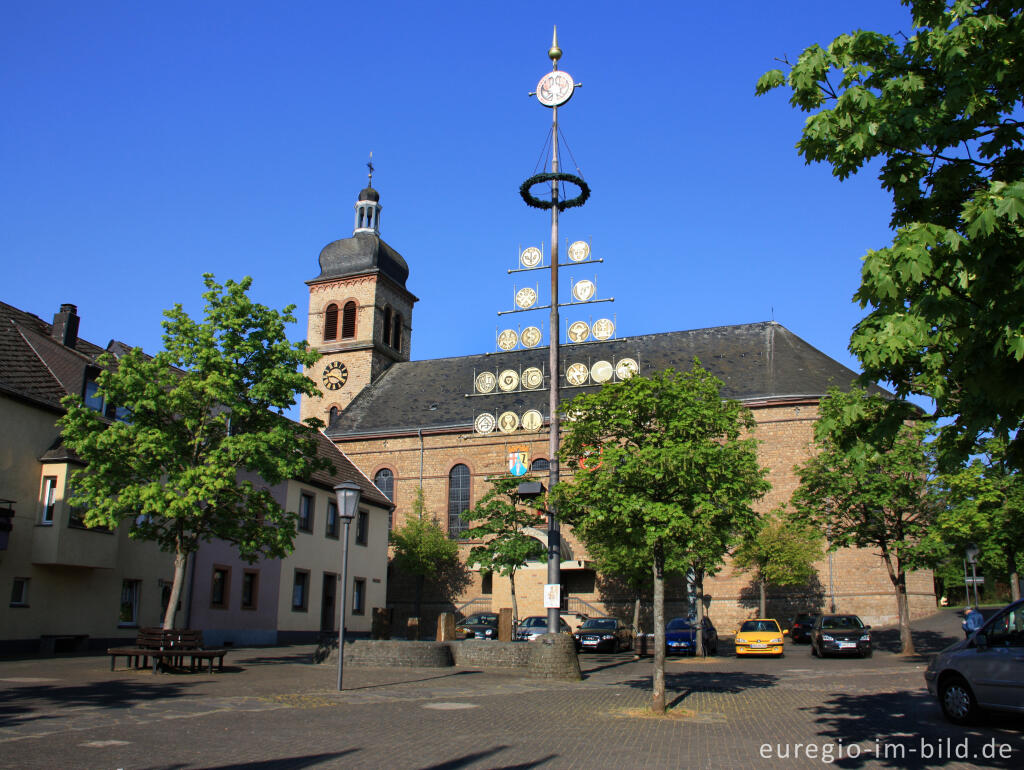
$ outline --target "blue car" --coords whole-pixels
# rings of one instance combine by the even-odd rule
[[[697,628],[693,620],[686,618],[673,618],[666,626],[666,653],[671,654],[677,654],[696,655],[696,640]],[[709,619],[705,616],[702,620],[704,653],[708,655],[717,654],[718,642],[717,632]]]

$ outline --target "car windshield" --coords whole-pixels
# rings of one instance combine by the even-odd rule
[[[778,627],[774,620],[748,620],[743,623],[739,632],[765,632],[770,633],[779,631]]]
[[[614,619],[589,619],[582,624],[581,629],[588,630],[615,630],[616,622]]]
[[[822,618],[821,628],[827,630],[853,630],[863,628],[864,623],[856,616],[835,616]]]
[[[688,630],[693,628],[692,624],[687,619],[677,618],[670,621],[666,627],[666,630]]]
[[[469,616],[464,622],[464,625],[496,625],[498,621],[498,616],[495,614],[481,613]]]
[[[539,616],[531,616],[523,620],[521,624],[522,627],[532,628],[541,627],[546,627],[546,618]]]

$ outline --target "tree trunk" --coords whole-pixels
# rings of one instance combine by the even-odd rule
[[[881,554],[896,594],[899,620],[901,646],[900,655],[914,655],[915,651],[910,626],[909,602],[906,590],[906,576],[902,564],[894,565],[892,556],[886,547],[882,545]]]
[[[758,578],[759,598],[759,617],[763,618],[767,618],[766,601],[766,581],[762,578]]]
[[[416,585],[414,605],[415,615],[417,619],[421,619],[422,600],[425,577],[424,575],[417,575],[416,580]]]
[[[664,715],[666,708],[665,677],[665,644],[664,591],[664,553],[661,544],[655,546],[654,553],[653,578],[654,661],[652,702],[651,709],[655,714]]]
[[[163,629],[174,629],[174,620],[182,590],[185,576],[188,554],[183,552],[179,549],[175,555],[173,581],[169,600],[163,621]]]
[[[634,602],[632,626],[633,630],[633,644],[634,660],[639,660],[641,648],[638,644],[638,640],[643,636],[640,627],[640,613],[642,597],[642,592],[640,588],[636,588],[634,594]]]
[[[1021,590],[1019,576],[1016,566],[1016,562],[1017,554],[1011,549],[1008,555],[1008,568],[1011,597],[1011,601],[1018,601],[1021,597]]]
[[[699,570],[694,569],[694,590],[696,601],[696,605],[695,623],[696,627],[695,634],[695,656],[704,656],[706,652],[703,645],[703,622],[704,613],[703,590],[703,573]]]
[[[518,625],[518,613],[516,592],[515,583],[515,569],[509,572],[511,598],[513,618],[513,634],[514,636]],[[559,629],[555,628],[556,629],[548,629],[548,633],[557,633]]]

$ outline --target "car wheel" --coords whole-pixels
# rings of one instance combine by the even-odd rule
[[[860,658],[871,658],[873,654],[873,650],[870,648],[860,652]]]
[[[977,713],[977,706],[975,697],[970,687],[964,679],[958,676],[952,676],[941,682],[939,690],[939,699],[942,710],[947,719],[954,723],[962,725],[970,724],[974,719]]]

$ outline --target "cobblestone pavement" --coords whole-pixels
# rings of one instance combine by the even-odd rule
[[[336,667],[311,665],[308,647],[238,650],[228,655],[228,669],[216,674],[153,674],[122,669],[110,673],[105,655],[0,661],[0,766],[15,768],[299,768],[312,767],[473,768],[665,768],[878,767],[1024,767],[1024,723],[1013,717],[989,717],[984,725],[968,729],[948,725],[923,686],[924,659],[907,660],[882,649],[871,659],[815,660],[805,646],[789,647],[783,660],[744,660],[727,654],[707,659],[669,659],[667,681],[674,718],[654,719],[641,716],[650,696],[651,659],[634,660],[630,654],[583,656],[584,682],[562,683],[480,671],[448,669],[345,669],[345,691],[336,692]],[[916,629],[926,649],[956,636],[958,620],[946,612]]]

